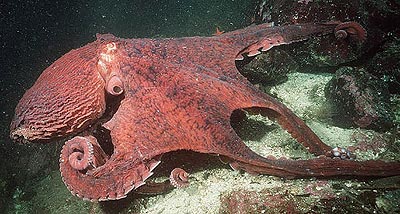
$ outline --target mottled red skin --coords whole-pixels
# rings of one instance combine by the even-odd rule
[[[24,95],[16,109],[16,115],[11,126],[11,137],[16,140],[25,141],[49,140],[79,133],[85,131],[84,137],[74,137],[64,146],[60,159],[60,169],[65,183],[72,193],[88,200],[111,200],[123,198],[128,192],[141,186],[160,162],[161,154],[178,150],[190,150],[205,153],[218,154],[237,169],[242,169],[250,173],[259,173],[291,178],[298,177],[326,177],[339,176],[376,177],[396,175],[400,174],[400,164],[380,161],[369,161],[361,162],[321,157],[309,160],[289,160],[261,157],[248,148],[231,127],[230,118],[234,110],[243,109],[276,119],[296,140],[317,156],[330,154],[331,148],[323,143],[306,124],[281,103],[259,90],[249,82],[235,68],[235,59],[239,60],[246,54],[255,55],[261,50],[266,51],[274,46],[309,39],[312,35],[333,33],[338,23],[306,24],[270,28],[268,24],[254,26],[212,37],[198,37],[167,39],[123,39],[108,35],[102,35],[94,42],[66,54],[45,70],[33,87]],[[93,145],[98,145],[95,138],[90,135],[91,125],[100,123],[110,131],[114,152],[105,164],[91,169],[75,170],[68,161],[71,153],[70,145],[79,140],[89,141]],[[104,122],[105,100],[106,93],[122,98],[120,105],[110,120]],[[104,157],[102,150],[96,150],[92,157]]]

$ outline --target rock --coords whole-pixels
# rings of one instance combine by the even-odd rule
[[[382,46],[382,50],[375,55],[369,62],[366,66],[366,71],[371,74],[379,78],[383,81],[388,84],[390,93],[395,94],[400,94],[400,38],[394,37]]]
[[[287,74],[292,71],[296,71],[297,65],[293,59],[284,51],[278,47],[265,53],[258,55],[247,64],[243,66],[238,64],[238,68],[241,74],[254,84],[272,85],[276,84],[281,83],[287,80]]]
[[[389,130],[388,129],[394,126],[394,114],[389,106],[389,91],[383,81],[367,73],[363,70],[358,70],[351,67],[343,67],[338,70],[332,80],[327,85],[325,89],[325,95],[332,105],[334,112],[333,118],[337,125],[348,126],[353,126],[381,131]]]

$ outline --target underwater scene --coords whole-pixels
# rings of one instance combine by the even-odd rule
[[[7,0],[0,3],[1,28],[0,105],[0,213],[88,213],[92,214],[123,213],[211,213],[232,214],[263,213],[400,213],[400,0],[202,0],[172,0],[58,1],[42,0],[15,1]]]

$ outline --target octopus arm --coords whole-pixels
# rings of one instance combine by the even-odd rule
[[[246,56],[251,57],[267,51],[275,46],[277,46],[305,40],[317,35],[333,34],[336,26],[340,24],[340,22],[331,22],[327,23],[310,23],[282,26],[271,27],[269,23],[253,26],[223,34],[217,38],[221,43],[227,46],[225,49],[229,51],[232,57],[230,59],[242,60]],[[226,51],[224,54],[228,54]]]
[[[271,97],[264,94],[250,84],[234,81],[226,82],[212,76],[203,75],[188,68],[175,68],[173,74],[163,75],[164,79],[157,79],[158,87],[144,88],[132,94],[128,94],[116,113],[104,126],[111,131],[111,137],[117,153],[123,153],[130,156],[132,162],[145,162],[167,152],[178,150],[190,150],[205,153],[213,153],[228,157],[233,168],[243,169],[251,173],[259,173],[285,177],[352,176],[358,177],[369,176],[377,177],[398,174],[400,164],[380,161],[369,161],[361,162],[328,158],[323,156],[331,151],[331,148],[323,143],[307,125],[286,107]],[[275,118],[297,141],[305,146],[311,153],[322,156],[316,159],[296,161],[292,160],[277,160],[260,156],[247,147],[231,127],[230,120],[231,113],[237,109],[246,109],[266,116]],[[389,168],[394,170],[383,170]],[[179,80],[179,84],[174,80]]]
[[[276,159],[271,157],[258,160],[247,160],[243,161],[231,160],[230,164],[232,168],[237,170],[240,169],[252,174],[265,174],[288,178],[321,177],[328,178],[326,177],[357,178],[362,179],[383,177],[396,176],[400,174],[400,163],[396,162],[387,162],[379,160],[375,160],[359,161],[334,159],[325,156],[321,156],[316,158],[305,160]],[[229,157],[226,161],[230,161]]]
[[[249,27],[226,33],[219,36],[211,37],[194,37],[174,39],[158,40],[162,47],[166,47],[165,51],[168,61],[181,66],[196,67],[200,68],[201,72],[219,79],[233,81],[248,82],[246,78],[238,72],[236,62],[244,59],[250,57],[250,58],[267,51],[276,46],[297,42],[309,39],[315,36],[330,34],[344,33],[353,37],[358,37],[360,42],[366,38],[366,33],[362,26],[355,22],[347,22],[343,23],[334,21],[325,23],[309,23],[285,26],[280,26],[272,27],[268,23]],[[185,56],[190,56],[190,60],[185,60]],[[346,39],[347,36],[341,36],[341,39]],[[154,58],[163,58],[160,56]]]
[[[145,180],[152,175],[152,170],[160,163],[159,158],[156,157],[150,160],[135,162],[131,162],[131,157],[127,154],[117,151],[109,158],[103,151],[97,142],[96,138],[89,136],[82,137],[76,136],[64,144],[60,157],[60,170],[63,181],[71,192],[73,194],[86,200],[95,201],[117,200],[125,197],[132,190],[140,187],[145,184]]]
[[[340,23],[337,22],[333,23],[312,23],[284,26],[271,27],[270,24],[264,24],[252,26],[223,34],[219,36],[209,37],[192,37],[169,39],[158,39],[146,41],[146,49],[153,49],[152,54],[148,58],[157,59],[165,59],[166,61],[185,66],[191,66],[195,65],[204,67],[204,71],[210,75],[223,76],[243,81],[247,80],[237,71],[235,60],[242,60],[246,57],[252,57],[279,45],[288,44],[308,39],[316,35],[333,34],[335,29]],[[137,42],[136,47],[144,44]]]

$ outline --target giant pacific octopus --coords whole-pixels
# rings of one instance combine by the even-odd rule
[[[17,106],[11,126],[11,138],[19,142],[51,142],[69,137],[62,149],[60,157],[60,169],[64,183],[73,194],[92,201],[114,200],[124,198],[132,190],[136,190],[143,185],[160,162],[163,154],[179,150],[187,150],[218,155],[235,169],[242,170],[254,174],[265,174],[288,178],[309,177],[386,177],[400,174],[400,163],[376,160],[356,161],[346,149],[340,148],[333,149],[322,142],[316,134],[288,108],[250,83],[237,69],[235,61],[251,58],[276,46],[305,40],[317,35],[336,34],[338,39],[359,42],[367,37],[364,30],[357,22],[313,23],[271,27],[270,24],[262,24],[210,37],[139,39],[122,39],[109,34],[97,36],[97,40],[66,54],[56,61],[42,73],[36,82],[24,95]],[[278,159],[260,156],[247,147],[231,126],[231,117],[234,111],[245,111],[251,114],[259,114],[274,119],[311,153],[317,157],[307,160]],[[182,169],[171,171],[171,183],[178,187],[188,186],[188,174]],[[100,129],[107,132],[113,148],[106,151]]]

